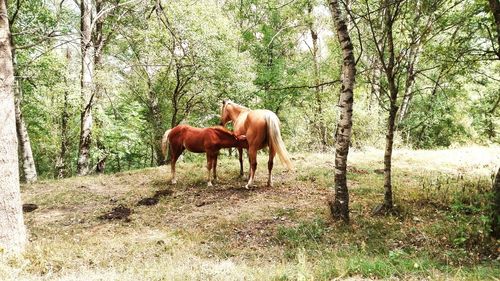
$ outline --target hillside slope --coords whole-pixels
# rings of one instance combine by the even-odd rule
[[[383,177],[378,170],[383,168],[383,152],[378,150],[351,152],[348,181],[351,198],[351,225],[346,226],[330,221],[326,202],[333,182],[333,154],[296,154],[293,158],[296,171],[286,172],[281,164],[275,164],[275,188],[266,187],[267,168],[265,155],[260,155],[255,189],[244,190],[245,181],[237,178],[238,164],[235,158],[221,157],[218,170],[220,179],[214,187],[206,188],[204,160],[201,156],[188,163],[178,163],[178,184],[169,185],[169,170],[166,166],[107,175],[46,181],[22,186],[23,202],[36,204],[38,209],[24,214],[31,241],[24,257],[6,261],[0,264],[0,279],[21,280],[322,280],[337,278],[358,278],[444,279],[483,280],[499,277],[498,243],[487,236],[489,210],[487,205],[491,174],[500,163],[500,147],[474,147],[439,151],[398,150],[394,156],[394,189],[397,214],[386,217],[371,217],[370,210],[383,199]]]

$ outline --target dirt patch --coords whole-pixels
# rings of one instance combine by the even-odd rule
[[[138,201],[137,205],[150,206],[158,204],[160,198],[162,197],[169,196],[173,194],[173,191],[169,189],[164,189],[166,190],[160,190],[156,191],[152,198],[150,197],[144,198]]]
[[[162,197],[169,196],[173,194],[173,191],[169,189],[164,189],[166,190],[160,190],[156,191],[153,197],[154,198],[160,199],[158,198]]]
[[[98,217],[99,219],[104,220],[120,220],[122,219],[126,221],[130,221],[129,217],[132,213],[132,209],[126,207],[122,205],[120,205],[114,208],[109,212]]]
[[[141,205],[148,206],[155,205],[157,204],[159,200],[157,198],[151,197],[146,197],[148,198],[144,198],[138,201],[137,205]]]
[[[24,213],[31,212],[37,209],[38,209],[38,205],[29,203],[25,203],[27,204],[23,204],[22,209]]]

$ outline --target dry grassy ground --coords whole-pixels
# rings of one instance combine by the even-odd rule
[[[37,204],[39,208],[24,215],[31,239],[24,257],[4,259],[0,262],[0,280],[250,280],[415,279],[497,280],[500,275],[499,244],[487,236],[490,211],[488,207],[491,174],[500,163],[500,147],[474,147],[439,151],[398,150],[394,156],[394,190],[397,214],[385,217],[370,216],[371,209],[383,199],[383,176],[375,171],[382,168],[383,151],[377,150],[355,151],[350,153],[349,181],[352,224],[348,226],[330,221],[326,202],[333,182],[333,154],[298,154],[293,157],[296,171],[286,172],[280,164],[275,165],[275,188],[266,188],[266,156],[260,154],[256,189],[244,190],[244,181],[237,179],[238,169],[237,159],[222,156],[218,169],[220,179],[213,188],[206,187],[203,156],[189,156],[189,161],[178,164],[178,185],[169,185],[169,168],[163,167],[105,175],[43,182],[22,186],[23,202]],[[122,213],[109,213],[119,206]]]

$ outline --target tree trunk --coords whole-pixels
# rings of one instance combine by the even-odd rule
[[[13,89],[14,77],[12,57],[10,42],[10,32],[6,4],[6,0],[0,0],[0,110],[0,120],[2,120],[2,126],[0,126],[0,227],[0,251],[4,250],[8,252],[19,253],[23,251],[26,243],[26,230],[24,225],[19,184],[19,167],[17,150],[18,146],[16,134],[15,106]]]
[[[392,157],[394,136],[395,126],[395,122],[397,110],[397,106],[391,101],[391,107],[389,113],[387,129],[386,136],[386,145],[384,155],[384,187],[385,191],[384,198],[384,210],[391,210],[393,207],[392,182]]]
[[[93,85],[93,73],[94,69],[93,58],[94,47],[91,38],[92,4],[92,0],[81,0],[81,52],[82,58],[81,81],[81,97],[82,101],[81,124],[80,132],[79,153],[77,165],[77,175],[87,175],[89,172],[89,159],[91,140],[92,125],[93,121],[92,116],[92,111],[94,94],[92,89]]]
[[[56,166],[56,178],[63,178],[68,175],[67,168],[66,157],[67,159],[67,151],[69,146],[68,139],[68,120],[69,116],[68,109],[68,91],[64,91],[64,104],[63,111],[61,115],[61,147]]]
[[[385,14],[385,19],[384,32],[386,37],[387,47],[387,53],[389,56],[387,64],[385,64],[384,71],[387,78],[387,82],[389,90],[389,99],[390,103],[389,114],[387,125],[386,140],[386,145],[384,155],[384,187],[385,191],[384,198],[384,203],[376,207],[373,211],[374,214],[381,214],[391,212],[393,208],[392,181],[391,177],[392,175],[392,158],[395,124],[398,108],[397,104],[398,88],[396,83],[395,64],[395,55],[393,33],[393,27],[394,19],[390,8],[387,8]],[[383,54],[380,54],[379,58],[383,59]],[[396,11],[399,7],[395,7]],[[385,3],[388,5],[389,1]]]
[[[15,78],[19,77],[16,64],[15,44],[12,37],[10,39],[12,59],[15,79],[14,90],[15,105],[16,123],[16,130],[18,139],[19,149],[19,154],[23,171],[24,180],[29,183],[36,182],[37,180],[37,173],[28,132],[25,124],[21,109],[22,91],[20,81]]]
[[[384,200],[384,204],[385,210],[392,210],[393,206],[392,185],[392,155],[394,136],[396,115],[398,110],[397,103],[398,89],[396,83],[395,73],[394,69],[395,65],[395,54],[393,36],[393,20],[391,10],[389,7],[386,12],[386,20],[385,27],[386,29],[389,60],[385,71],[387,78],[390,96],[390,104],[386,138],[386,144],[384,156],[384,187],[385,191]]]
[[[491,233],[494,238],[499,239],[500,239],[500,168],[499,168],[496,174],[495,180],[493,184],[493,191],[494,197],[492,217],[492,224]]]
[[[348,224],[349,220],[349,199],[346,176],[347,172],[347,159],[351,136],[352,120],[353,92],[356,72],[353,51],[353,46],[347,28],[347,26],[342,16],[338,1],[334,0],[330,2],[330,8],[335,25],[338,39],[342,49],[343,64],[342,65],[342,82],[339,105],[340,109],[340,117],[337,124],[336,139],[335,170],[335,195],[330,201],[330,207],[332,215],[335,219],[341,219]]]
[[[322,107],[322,100],[321,96],[322,88],[323,87],[319,86],[320,82],[319,51],[318,34],[314,29],[314,26],[312,20],[309,25],[312,41],[312,55],[314,72],[314,82],[316,86],[314,90],[315,92],[316,109],[314,111],[314,120],[320,137],[321,145],[321,150],[325,152],[327,145],[327,132],[326,127],[324,123],[324,119]],[[308,5],[308,16],[312,18],[313,7],[311,2],[309,0]]]
[[[103,29],[106,16],[102,15],[96,20],[95,27],[95,31],[92,38],[94,49],[95,47],[94,58],[94,66],[97,77],[94,81],[95,86],[94,91],[95,98],[94,102],[95,112],[95,126],[94,131],[98,132],[95,136],[95,140],[98,151],[98,156],[97,163],[95,167],[95,173],[104,173],[107,159],[109,155],[105,142],[103,134],[104,131],[103,126],[103,122],[101,118],[102,109],[100,100],[101,100],[104,93],[104,87],[101,82],[102,76],[102,58],[103,52],[106,42]],[[100,14],[103,9],[103,0],[95,0],[96,14]]]
[[[20,93],[21,89],[18,81],[17,81],[14,92],[18,92],[15,95],[15,103],[16,125],[16,129],[19,147],[19,154],[21,158],[21,162],[25,181],[29,183],[37,182],[37,173],[28,133],[21,111],[20,103],[21,101],[21,95]]]
[[[69,145],[68,136],[68,124],[69,114],[68,109],[69,105],[68,100],[69,93],[68,90],[64,90],[64,101],[63,110],[61,114],[61,126],[60,130],[61,144],[60,152],[56,164],[56,178],[63,178],[69,175],[67,168],[67,163],[66,161],[67,157],[67,153]],[[71,55],[68,48],[66,51],[66,59],[69,66]],[[66,74],[64,80],[65,85],[69,87]]]
[[[160,109],[158,95],[153,91],[152,87],[151,80],[148,80],[148,105],[150,113],[150,120],[153,130],[153,138],[154,148],[156,159],[156,163],[159,167],[165,163],[161,147],[161,141],[164,133],[164,129],[162,123],[163,118]]]

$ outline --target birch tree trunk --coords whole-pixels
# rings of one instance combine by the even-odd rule
[[[79,153],[77,165],[77,175],[87,175],[89,172],[89,163],[92,127],[93,123],[92,112],[94,94],[92,89],[93,85],[93,75],[94,69],[93,56],[94,50],[93,43],[91,39],[92,32],[91,28],[92,18],[92,0],[81,0],[80,6],[81,12],[81,52],[82,58],[81,81],[81,95],[82,103]]]
[[[389,7],[386,12],[385,32],[387,37],[387,50],[389,57],[385,72],[387,78],[389,90],[390,100],[389,114],[387,126],[386,139],[386,145],[384,155],[384,187],[385,191],[384,198],[384,203],[378,212],[392,210],[393,206],[392,185],[392,156],[394,136],[396,116],[398,109],[397,103],[398,91],[395,74],[395,55],[393,33],[393,16]]]
[[[23,251],[26,241],[26,230],[24,225],[19,184],[19,167],[17,150],[18,146],[16,135],[15,109],[13,88],[14,78],[10,40],[10,32],[6,4],[6,0],[0,0],[0,119],[3,123],[0,127],[0,251],[4,250],[8,252],[18,253]]]
[[[14,91],[15,104],[16,122],[16,129],[18,141],[19,150],[19,154],[23,171],[24,180],[29,183],[36,182],[37,180],[37,173],[28,132],[25,124],[21,109],[22,91],[21,86],[19,81],[15,77]],[[14,72],[14,76],[19,78],[19,76],[16,70],[17,68],[16,63],[15,44],[12,37],[10,39],[12,59],[13,66]]]
[[[335,195],[330,201],[330,207],[332,215],[335,219],[341,219],[348,224],[349,220],[349,199],[346,176],[347,170],[347,159],[351,137],[352,119],[353,95],[356,71],[353,50],[353,46],[348,32],[346,23],[342,15],[338,0],[334,0],[330,2],[330,7],[337,34],[338,39],[342,49],[343,64],[342,65],[342,84],[339,104],[340,112],[340,118],[338,119],[336,135],[335,172]]]
[[[21,163],[24,174],[24,178],[26,182],[31,183],[37,181],[37,173],[33,155],[30,141],[27,129],[22,115],[20,103],[21,101],[21,90],[18,80],[14,87],[15,97],[15,109],[16,129],[19,147],[19,155],[21,158]]]

